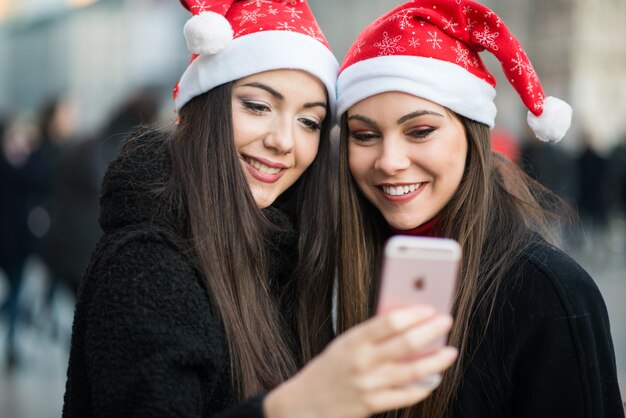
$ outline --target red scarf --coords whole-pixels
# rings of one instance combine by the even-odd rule
[[[437,216],[432,219],[420,225],[415,228],[406,230],[400,230],[393,228],[391,228],[394,233],[402,235],[418,236],[429,237],[439,237],[439,232],[437,226],[440,218]]]

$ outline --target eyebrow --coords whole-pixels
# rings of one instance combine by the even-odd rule
[[[412,112],[405,115],[401,117],[397,120],[397,124],[399,125],[411,119],[422,116],[426,115],[430,115],[439,117],[443,117],[443,115],[437,112],[425,110],[420,110],[418,111]]]
[[[357,114],[348,117],[348,121],[353,120],[357,120],[365,123],[369,125],[374,127],[378,127],[377,123],[373,120],[369,118],[362,115]]]
[[[411,119],[425,115],[431,115],[439,117],[443,117],[443,115],[437,112],[424,110],[418,110],[420,111],[415,111],[407,114],[399,118],[396,122],[399,125]],[[348,116],[348,120],[358,120],[363,122],[374,127],[378,126],[376,122],[369,118],[362,115],[353,115],[349,117]]]
[[[283,100],[284,96],[277,91],[271,87],[261,83],[256,82],[252,82],[244,85],[243,86],[249,87],[253,87],[261,89],[266,91],[278,99]]]
[[[271,87],[261,83],[255,82],[251,82],[253,83],[248,83],[242,86],[253,87],[261,89],[266,91],[276,98],[280,100],[284,100],[284,96],[280,93]],[[302,106],[305,108],[322,107],[327,110],[328,106],[327,102],[309,102],[311,103],[306,103]]]
[[[312,102],[310,103],[306,103],[302,106],[305,108],[322,107],[327,110],[328,106],[326,102]]]

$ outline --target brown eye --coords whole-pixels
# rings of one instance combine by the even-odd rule
[[[411,131],[407,134],[407,135],[417,139],[421,139],[425,138],[430,134],[435,131],[435,128],[427,128],[425,129],[419,129]]]
[[[245,108],[255,114],[261,114],[270,110],[269,106],[265,104],[257,102],[254,102],[242,100],[242,103]]]
[[[312,132],[319,131],[321,128],[321,124],[314,120],[305,118],[302,118],[298,120],[304,125],[306,129]]]
[[[360,133],[362,132],[352,132],[351,134],[350,132],[350,137],[356,142],[363,143],[368,142],[377,138],[379,136],[373,133],[366,132]]]

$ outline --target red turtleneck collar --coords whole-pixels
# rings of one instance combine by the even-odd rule
[[[420,225],[415,228],[407,230],[400,230],[393,228],[391,228],[394,233],[404,235],[416,236],[431,237],[435,237],[439,236],[439,232],[437,226],[439,220],[439,216],[436,217]]]

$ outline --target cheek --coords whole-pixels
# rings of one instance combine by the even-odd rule
[[[240,112],[235,112],[233,115],[233,131],[235,147],[238,149],[241,147],[245,146],[254,141],[264,134],[267,130],[266,123],[263,118],[255,117],[251,117]]]
[[[303,169],[307,169],[314,161],[319,149],[319,138],[315,139],[310,138],[306,138],[303,142],[303,144],[300,148],[300,162],[304,165]]]
[[[353,151],[349,152],[349,169],[356,184],[361,191],[363,193],[371,198],[374,191],[374,180],[377,176],[378,171],[376,167],[376,163],[379,157],[379,148],[376,146],[369,146],[365,147],[355,146]]]
[[[456,171],[458,178],[459,182],[464,171],[467,159],[467,150],[468,148],[466,140],[463,138],[459,143],[455,153],[452,153],[453,159],[452,163],[455,168],[455,173]]]
[[[362,181],[364,177],[367,172],[368,162],[368,153],[362,148],[353,146],[349,146],[348,151],[348,166],[351,173],[356,182]]]
[[[246,144],[246,138],[250,135],[248,134],[249,126],[243,122],[241,115],[233,114],[233,128],[234,144],[237,149],[242,146]]]
[[[440,175],[446,175],[448,180],[446,184],[455,189],[458,187],[462,178],[465,168],[467,153],[467,146],[463,143],[458,145],[454,148],[451,148],[447,153],[443,154],[445,157],[439,165],[444,169],[440,171]]]

